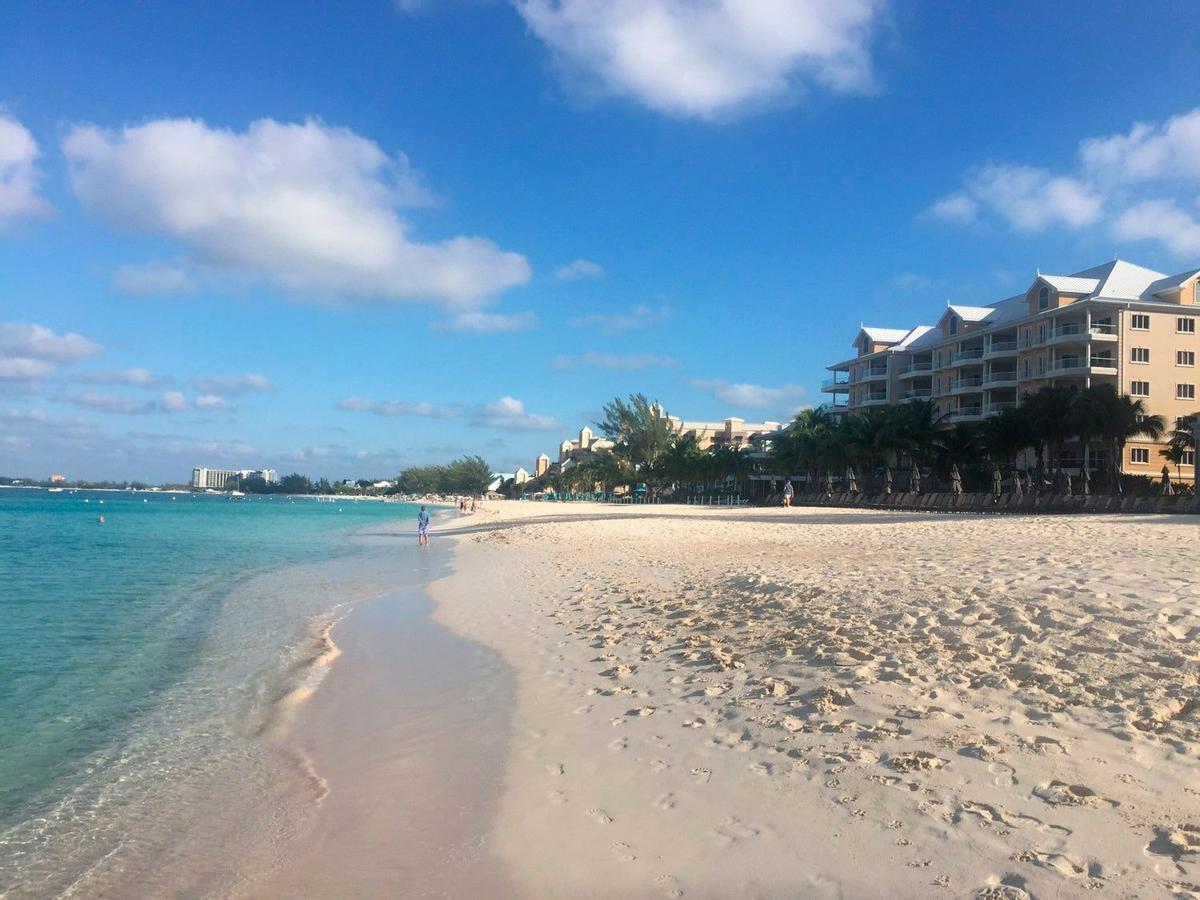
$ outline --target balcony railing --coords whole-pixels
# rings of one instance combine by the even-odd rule
[[[948,388],[950,392],[968,390],[980,388],[984,382],[982,377],[976,376],[974,377],[962,378],[950,382]]]
[[[924,373],[928,373],[933,370],[933,366],[931,362],[914,362],[898,371],[900,376],[913,375]]]
[[[823,380],[821,384],[821,390],[825,392],[847,391],[849,387],[849,381],[834,378]]]
[[[993,372],[988,375],[985,380],[988,385],[992,384],[1008,382],[1015,382],[1018,378],[1016,370],[1007,372]]]
[[[952,363],[972,362],[981,360],[985,351],[981,348],[973,348],[952,354],[951,359]]]
[[[851,379],[852,382],[861,382],[880,378],[887,377],[889,371],[885,368],[867,370],[856,374],[852,374]]]
[[[987,347],[985,353],[990,354],[1007,353],[1016,351],[1018,347],[1017,341],[1013,340],[1011,341],[992,341]]]
[[[975,406],[960,407],[959,409],[950,411],[947,415],[948,418],[956,419],[960,419],[972,417],[981,417],[984,413],[984,409],[982,405],[973,405]]]
[[[995,401],[986,405],[986,409],[989,414],[1000,412],[1001,410],[1008,409],[1014,409],[1019,405],[1017,401]]]
[[[927,388],[922,388],[920,389],[911,389],[905,392],[902,396],[904,400],[927,399],[932,397],[932,390]]]

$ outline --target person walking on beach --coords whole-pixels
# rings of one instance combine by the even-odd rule
[[[428,535],[430,523],[430,515],[425,506],[421,505],[418,517],[418,542],[420,546],[424,546],[428,544]]]
[[[783,489],[783,506],[786,508],[790,508],[794,493],[794,489],[791,480],[787,480]]]

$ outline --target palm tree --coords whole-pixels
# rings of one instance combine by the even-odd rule
[[[1099,384],[1088,387],[1076,395],[1070,417],[1073,429],[1082,446],[1083,465],[1086,469],[1089,465],[1091,442],[1100,436],[1104,427],[1105,417],[1111,413],[1117,394],[1113,384]]]
[[[1030,415],[1024,407],[1005,408],[997,414],[988,418],[981,423],[979,437],[984,449],[994,463],[1015,470],[1017,457],[1027,448],[1034,445],[1034,430]]]
[[[944,430],[939,434],[935,447],[938,454],[941,472],[948,474],[952,465],[957,464],[964,466],[977,461],[980,454],[981,437],[979,428],[975,424],[965,423],[957,423],[952,428]]]
[[[1144,400],[1132,398],[1126,395],[1115,396],[1105,413],[1100,436],[1108,441],[1112,450],[1114,467],[1119,471],[1120,462],[1124,459],[1125,446],[1129,440],[1142,435],[1154,441],[1159,440],[1166,431],[1166,422],[1162,415],[1147,413]]]
[[[1185,454],[1189,452],[1185,447],[1179,444],[1172,443],[1168,443],[1166,447],[1160,449],[1159,454],[1175,466],[1177,481],[1182,481],[1181,468]]]
[[[1050,384],[1024,397],[1023,405],[1031,418],[1037,442],[1047,447],[1057,468],[1061,468],[1060,462],[1062,446],[1074,434],[1073,412],[1078,391],[1074,386]]]
[[[887,461],[902,445],[899,428],[899,418],[893,408],[886,407],[865,410],[857,415],[848,417],[843,423],[841,433],[848,456],[870,469]]]
[[[836,426],[833,419],[826,410],[818,408],[802,410],[793,421],[775,441],[772,453],[778,474],[788,477],[803,470],[806,474],[812,487],[820,461],[820,453],[822,444]]]
[[[1178,446],[1184,450],[1196,450],[1196,433],[1197,427],[1200,423],[1200,413],[1195,413],[1190,415],[1177,418],[1168,440],[1169,444]]]
[[[915,458],[918,464],[927,463],[932,455],[939,432],[943,429],[947,416],[940,412],[938,404],[931,400],[913,399],[897,407],[897,429],[900,440]]]

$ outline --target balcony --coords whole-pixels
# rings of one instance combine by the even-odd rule
[[[985,405],[985,410],[987,414],[994,414],[1006,409],[1015,409],[1020,405],[1016,400],[1010,401],[995,401]]]
[[[900,370],[898,374],[900,378],[909,378],[919,376],[923,374],[927,375],[933,371],[933,366],[931,362],[915,362]]]
[[[983,405],[972,405],[950,411],[947,415],[947,419],[956,422],[962,422],[977,421],[983,418],[985,414]]]
[[[871,369],[853,376],[852,374],[851,381],[855,383],[860,383],[876,381],[888,378],[888,371],[885,367],[881,369]]]
[[[821,391],[835,393],[848,392],[849,388],[849,381],[835,378],[822,381],[821,386]]]
[[[950,382],[948,391],[944,393],[954,394],[975,393],[979,392],[982,388],[984,382],[982,377],[976,376],[974,377],[963,378]]]
[[[932,390],[929,388],[915,388],[907,391],[902,394],[902,400],[920,400],[932,398]]]
[[[984,383],[989,387],[995,387],[1014,386],[1018,380],[1018,376],[1015,370],[1010,372],[993,372],[986,376]]]
[[[1015,340],[997,341],[993,340],[984,350],[983,359],[991,359],[1011,356],[1015,355],[1018,349],[1018,342]]]
[[[966,365],[977,364],[982,361],[984,354],[983,348],[973,348],[957,352],[951,355],[951,363],[954,365]]]
[[[1101,374],[1117,374],[1114,360],[1109,357],[1093,357],[1090,363],[1082,357],[1073,357],[1055,361],[1048,374],[1055,375],[1086,374],[1090,373]]]
[[[875,406],[880,406],[887,405],[889,401],[886,395],[872,395],[858,401],[855,405],[860,407]]]
[[[1094,341],[1117,341],[1117,334],[1115,326],[1109,325],[1094,324],[1090,327],[1081,322],[1061,325],[1053,329],[1048,333],[1044,342],[1047,345],[1056,345]]]

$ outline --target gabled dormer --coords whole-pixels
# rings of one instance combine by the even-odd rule
[[[1027,292],[1030,315],[1065,306],[1093,293],[1100,283],[1099,279],[1074,276],[1043,275],[1039,273]]]
[[[949,339],[979,328],[994,312],[993,307],[978,307],[949,304],[936,326],[940,331],[944,339]]]
[[[853,344],[856,351],[856,356],[864,356],[884,350],[902,341],[909,333],[909,329],[899,329],[881,328],[870,326],[861,326]]]
[[[1200,268],[1159,280],[1151,284],[1147,290],[1148,298],[1160,301],[1195,306],[1200,306]]]

